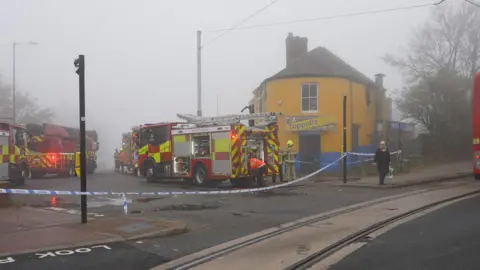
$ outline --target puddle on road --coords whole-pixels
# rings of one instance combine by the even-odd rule
[[[182,204],[178,205],[169,205],[159,208],[154,209],[153,211],[194,211],[205,210],[218,209],[219,207],[218,205],[214,205],[196,204]]]
[[[160,200],[165,198],[167,197],[149,197],[145,198],[142,198],[134,199],[133,202],[144,203],[148,203],[152,201]]]

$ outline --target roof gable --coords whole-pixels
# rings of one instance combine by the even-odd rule
[[[285,68],[276,74],[266,80],[297,77],[336,77],[347,78],[362,84],[369,86],[375,86],[375,82],[364,75],[327,49],[323,47],[318,47],[295,59]]]

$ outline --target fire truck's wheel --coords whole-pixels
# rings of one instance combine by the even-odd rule
[[[200,185],[198,186],[205,185],[208,183],[207,175],[207,171],[204,165],[203,164],[199,164],[195,166],[194,170],[194,174],[193,181],[195,185]]]
[[[480,180],[480,174],[475,174],[475,180]]]

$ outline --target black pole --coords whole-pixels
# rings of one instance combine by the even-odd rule
[[[75,62],[75,66],[78,67],[77,72],[79,76],[79,113],[80,135],[80,181],[81,185],[80,189],[82,193],[87,191],[86,172],[86,141],[85,112],[85,64],[84,55],[79,55],[78,59]],[[86,224],[87,222],[87,195],[81,195],[81,223]]]
[[[347,151],[347,98],[345,95],[343,98],[343,106],[342,110],[343,118],[343,136],[342,145],[343,153],[344,155]],[[343,165],[343,182],[346,183],[347,181],[347,155],[345,155],[342,165]]]
[[[403,151],[402,138],[401,140],[402,135],[401,122],[398,122],[398,132],[397,136],[398,142],[398,150],[401,152],[397,155],[400,157],[403,157]],[[402,159],[399,159],[398,162],[399,171],[402,172],[403,170],[403,168]]]

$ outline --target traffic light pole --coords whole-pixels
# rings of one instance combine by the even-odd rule
[[[84,55],[79,55],[78,59],[75,60],[74,65],[78,68],[76,72],[79,76],[79,113],[80,135],[80,181],[81,185],[80,189],[82,193],[87,191],[86,172],[86,142],[85,109],[85,64]],[[86,224],[87,222],[87,195],[81,195],[81,223]]]

